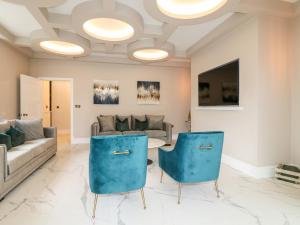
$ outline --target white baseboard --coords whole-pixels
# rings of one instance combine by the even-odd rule
[[[257,179],[274,177],[275,171],[275,167],[277,166],[267,166],[259,167],[231,157],[227,155],[223,154],[222,157],[222,163],[223,163],[229,166],[246,174]]]
[[[89,144],[90,142],[90,138],[72,138],[72,139],[71,143],[74,144]]]

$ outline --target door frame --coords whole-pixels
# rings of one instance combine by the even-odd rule
[[[74,101],[74,87],[73,89],[74,80],[73,78],[69,78],[55,77],[36,77],[41,80],[52,81],[69,81],[70,83],[70,91],[71,95],[70,104],[71,109],[70,112],[71,112],[70,119],[70,133],[71,131],[70,138],[71,139],[70,141],[72,145],[74,141],[74,130],[73,121],[74,113],[73,109]]]

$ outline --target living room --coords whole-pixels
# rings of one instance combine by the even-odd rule
[[[300,56],[300,2],[279,0],[194,0],[190,1],[130,0],[99,0],[85,1],[71,0],[37,1],[1,0],[0,5],[0,99],[0,224],[154,224],[300,224],[300,142],[297,136],[299,129],[300,68],[297,60]],[[55,99],[55,82],[68,82],[70,95],[58,93]],[[110,33],[127,37],[99,37]],[[47,104],[42,88],[47,83]],[[214,87],[214,79],[218,79],[221,86]],[[65,105],[60,100],[68,98],[69,102]],[[230,73],[234,80],[227,81]]]

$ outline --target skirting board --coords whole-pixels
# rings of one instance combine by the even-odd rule
[[[275,171],[276,166],[267,166],[261,167],[255,166],[251,164],[238,160],[227,155],[223,154],[222,157],[222,163],[223,163],[233,168],[234,169],[238,170],[250,176],[258,179],[274,177]]]

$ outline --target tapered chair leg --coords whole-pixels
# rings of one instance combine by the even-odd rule
[[[98,198],[98,194],[95,194],[94,203],[93,211],[93,215],[92,216],[94,220],[95,217],[96,210]]]
[[[163,175],[163,170],[161,168],[161,174],[160,183],[162,183]]]
[[[215,189],[217,193],[217,197],[220,198],[220,192],[218,186],[218,182],[216,179],[215,184]]]
[[[143,188],[142,187],[140,190],[143,203],[144,209],[146,209],[146,205],[144,193]]]
[[[180,204],[181,200],[181,184],[179,181],[178,186],[178,204]]]

